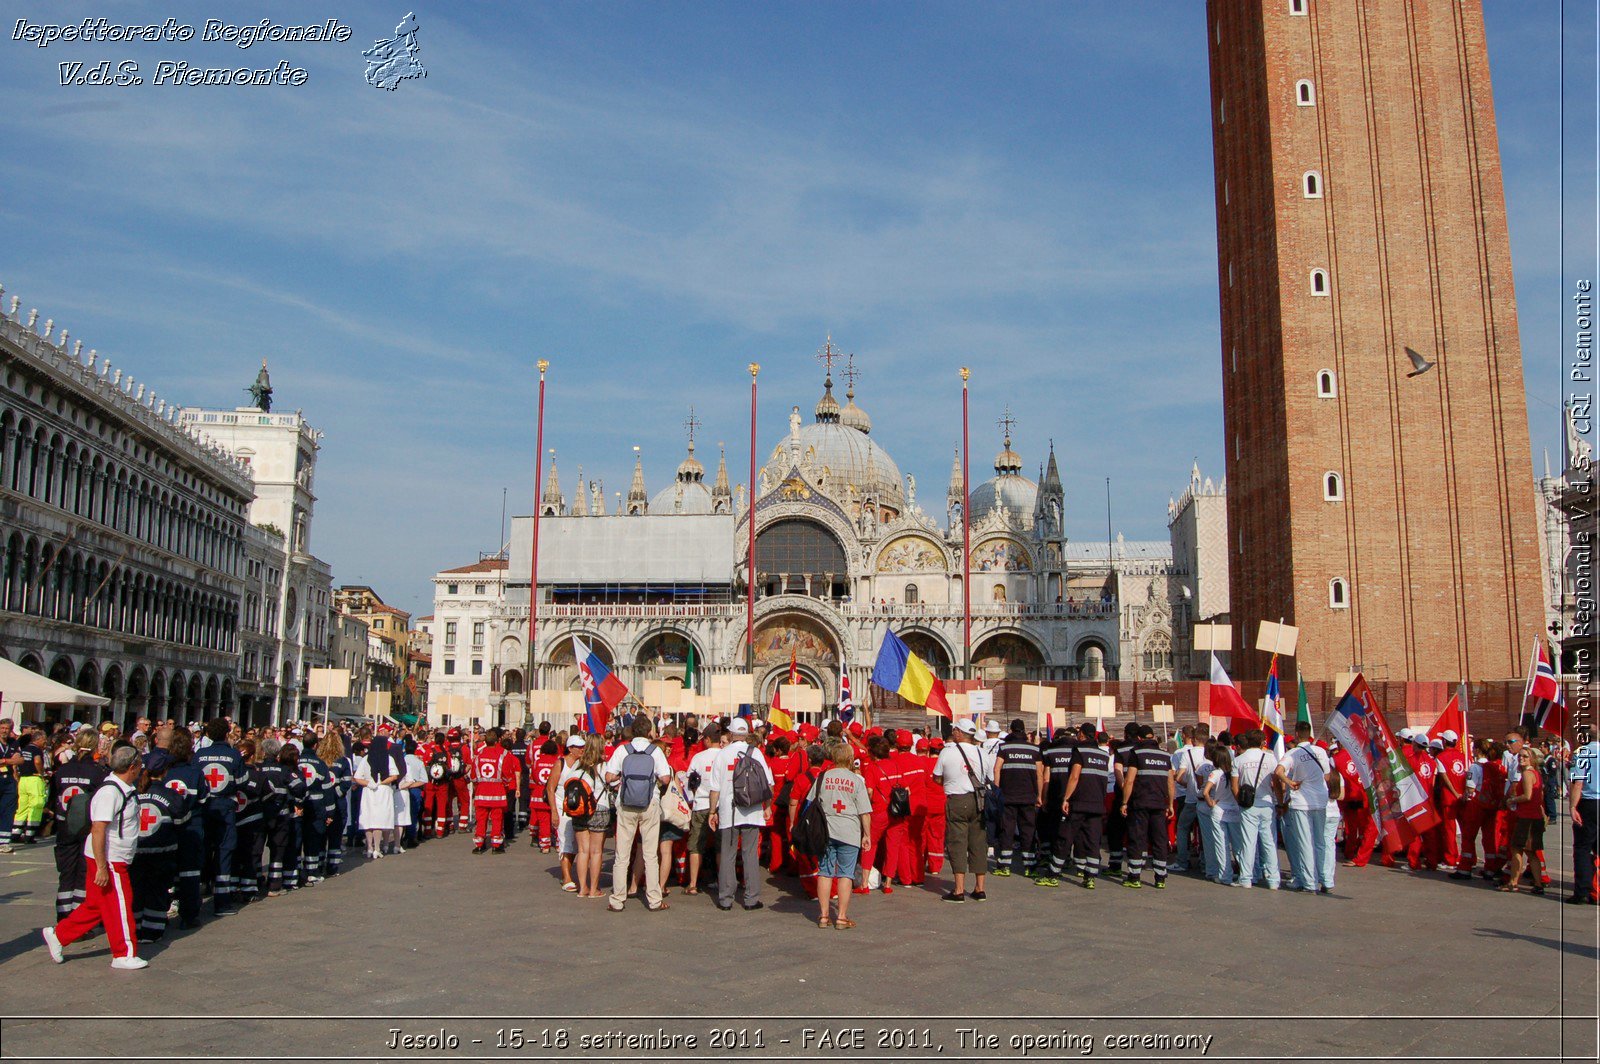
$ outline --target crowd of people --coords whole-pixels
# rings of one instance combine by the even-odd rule
[[[1130,723],[1115,740],[1092,722],[1046,735],[959,719],[948,736],[839,721],[784,730],[744,718],[657,723],[642,712],[600,735],[540,726],[532,731],[293,725],[245,730],[221,718],[196,727],[140,719],[125,736],[113,723],[21,731],[0,720],[0,853],[52,839],[58,873],[57,924],[42,935],[58,962],[64,947],[103,926],[118,968],[144,967],[137,943],[161,940],[174,916],[184,929],[198,925],[207,895],[214,917],[340,875],[347,846],[376,861],[458,832],[472,832],[474,854],[503,854],[523,830],[531,847],[556,856],[562,890],[620,911],[635,894],[651,912],[665,910],[674,885],[686,898],[709,893],[718,909],[759,910],[768,874],[816,900],[820,928],[851,929],[851,897],[923,885],[938,876],[944,902],[986,901],[989,877],[1027,876],[1040,888],[1107,883],[1165,889],[1170,875],[1186,873],[1234,887],[1330,894],[1338,866],[1386,865],[1494,881],[1502,891],[1546,892],[1544,834],[1568,773],[1578,872],[1571,902],[1595,904],[1594,833],[1600,814],[1600,743],[1576,751],[1522,728],[1471,742],[1468,758],[1452,733],[1400,732],[1407,764],[1432,796],[1440,821],[1401,850],[1381,847],[1355,758],[1302,723],[1289,744],[1260,730],[1215,734],[1199,723],[1163,743],[1150,726]],[[606,888],[606,839],[613,841]]]

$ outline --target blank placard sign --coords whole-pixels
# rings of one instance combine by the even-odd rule
[[[1193,649],[1197,651],[1231,651],[1232,639],[1231,624],[1197,624],[1194,630]]]
[[[1255,649],[1288,657],[1294,657],[1298,636],[1298,627],[1269,621],[1262,621],[1260,625]]]
[[[322,668],[311,668],[308,675],[308,696],[314,698],[341,698],[348,697],[352,674],[346,669]]]
[[[1154,722],[1159,723],[1173,723],[1175,719],[1174,712],[1174,706],[1170,704],[1156,704],[1151,707]]]
[[[1102,721],[1117,716],[1116,701],[1115,696],[1102,696],[1093,695],[1085,697],[1085,714],[1091,718]]]

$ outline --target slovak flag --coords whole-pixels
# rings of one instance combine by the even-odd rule
[[[1524,719],[1540,729],[1560,735],[1565,729],[1566,717],[1566,707],[1563,687],[1558,680],[1545,644],[1541,639],[1537,646],[1534,672],[1530,682],[1527,696],[1534,699],[1534,705],[1531,710],[1524,710]]]
[[[853,721],[855,710],[852,697],[850,681],[847,673],[841,671],[841,687],[838,705],[838,719],[847,725]]]
[[[603,734],[612,714],[628,695],[628,689],[578,637],[574,635],[573,640],[575,658],[586,708],[587,730],[595,734]]]

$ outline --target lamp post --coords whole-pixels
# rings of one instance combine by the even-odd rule
[[[542,481],[543,435],[546,387],[545,377],[550,364],[545,358],[537,361],[539,376],[536,439],[536,472],[531,545],[530,590],[528,648],[528,666],[525,689],[528,693],[528,709],[532,708],[531,692],[538,688],[537,664],[537,621],[539,541],[542,504]]]
[[[760,369],[759,363],[751,362],[747,366],[751,379],[749,482],[747,561],[747,611],[746,654],[747,668],[753,675],[754,669],[753,627],[755,596],[755,512],[757,493],[756,473],[757,439],[757,380]]]
[[[968,383],[971,369],[964,366],[959,370],[962,381],[962,518],[963,544],[962,561],[963,583],[963,678],[970,681],[972,663],[971,624],[970,507],[969,454],[969,398]]]

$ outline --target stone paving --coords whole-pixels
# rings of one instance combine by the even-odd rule
[[[872,1057],[881,1060],[1219,1057],[1223,1059],[1596,1059],[1597,908],[1561,905],[1562,881],[1545,898],[1510,896],[1424,872],[1341,868],[1334,896],[1231,889],[1176,875],[1167,890],[1040,888],[1025,879],[990,879],[990,901],[956,906],[938,900],[946,881],[854,899],[854,931],[818,930],[813,904],[786,878],[767,883],[765,911],[717,911],[708,896],[671,895],[669,912],[651,914],[634,898],[620,915],[560,891],[554,860],[516,841],[507,855],[473,856],[460,835],[372,865],[356,860],[340,877],[213,921],[143,951],[152,965],[141,973],[112,972],[103,936],[72,946],[66,965],[52,965],[37,930],[51,920],[55,873],[48,843],[0,859],[0,1058],[333,1059],[827,1059]],[[1563,822],[1548,837],[1571,836]]]

